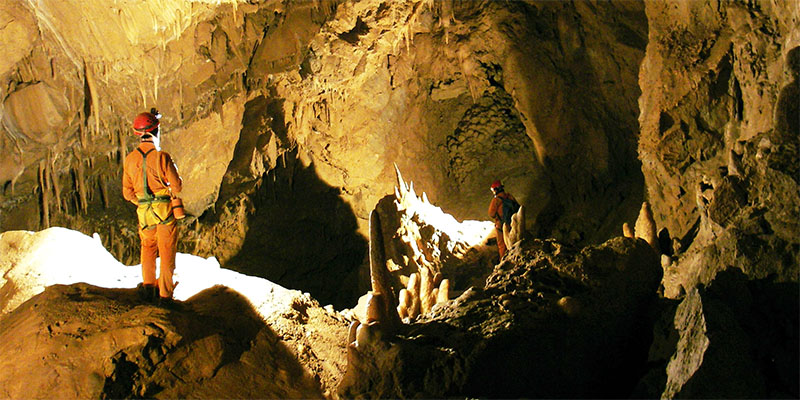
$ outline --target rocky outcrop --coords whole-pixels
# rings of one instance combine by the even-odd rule
[[[800,37],[796,22],[800,11],[796,3],[722,3],[716,9],[697,2],[674,4],[648,1],[646,8],[650,29],[648,48],[640,73],[641,134],[639,151],[655,224],[673,236],[670,256],[664,258],[664,296],[681,301],[676,310],[668,307],[651,354],[654,364],[644,397],[772,397],[797,397],[797,350],[797,283],[800,277],[800,209],[798,159],[797,99],[789,97],[796,91]],[[721,378],[730,384],[720,385]]]
[[[401,327],[396,336],[360,341],[361,368],[353,370],[350,365],[339,389],[341,396],[359,398],[413,397],[441,398],[446,397],[478,397],[499,398],[522,397],[626,397],[631,393],[644,365],[650,338],[645,327],[649,327],[648,310],[655,300],[661,274],[657,255],[647,243],[639,239],[616,238],[600,246],[586,248],[579,252],[552,241],[525,241],[512,249],[508,257],[492,272],[484,288],[472,288],[447,303],[438,305],[412,323]]]
[[[324,386],[306,371],[296,358],[295,349],[287,346],[278,333],[263,322],[245,297],[224,287],[211,288],[169,310],[141,303],[134,289],[105,289],[84,284],[51,286],[0,320],[0,349],[4,355],[0,363],[0,393],[7,398],[127,398],[136,397],[159,398],[320,398],[325,390]],[[298,307],[299,313],[305,314],[303,307]]]
[[[170,398],[193,396],[214,398],[311,397],[332,393],[342,376],[346,363],[346,349],[341,339],[346,335],[348,321],[331,307],[323,307],[307,294],[284,288],[260,278],[247,276],[221,268],[216,261],[178,253],[175,272],[177,308],[165,309],[140,301],[133,288],[142,280],[139,266],[123,266],[103,248],[99,239],[61,228],[52,228],[36,233],[19,231],[3,232],[0,236],[0,332],[4,357],[0,371],[0,392],[4,397],[79,398],[165,397]],[[255,386],[241,385],[252,380]]]
[[[771,279],[750,279],[739,270],[729,270],[720,273],[710,285],[690,289],[681,300],[668,304],[660,322],[655,325],[653,345],[649,357],[650,371],[640,383],[633,397],[646,398],[793,398],[798,396],[798,349],[800,326],[798,322],[798,287],[796,283],[776,283]]]

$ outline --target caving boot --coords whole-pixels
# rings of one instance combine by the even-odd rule
[[[139,283],[137,286],[137,293],[142,301],[150,303],[154,302],[158,297],[159,290],[157,285],[146,285],[143,283]]]
[[[182,305],[181,302],[175,300],[171,297],[162,297],[158,296],[158,305],[159,307],[175,311],[178,311],[182,309]]]

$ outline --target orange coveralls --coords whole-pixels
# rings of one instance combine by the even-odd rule
[[[161,204],[160,218],[150,210],[153,217],[164,221],[147,226],[142,216],[149,205],[140,204],[139,200],[144,197],[143,181],[142,152],[147,154],[146,163],[147,184],[151,193],[160,196],[178,195],[182,188],[182,180],[173,161],[168,153],[158,151],[152,141],[143,140],[137,149],[128,154],[124,163],[122,188],[124,199],[137,205],[139,218],[139,234],[141,241],[141,256],[143,284],[149,286],[158,285],[161,298],[171,298],[174,290],[173,276],[177,246],[177,227],[168,201]],[[161,258],[159,277],[156,281],[156,258],[159,254]]]
[[[512,195],[505,192],[501,192],[491,199],[488,211],[489,216],[494,220],[496,230],[498,250],[501,258],[503,257],[507,250],[504,240],[502,225],[502,201],[499,197],[507,198],[516,201],[516,200]]]

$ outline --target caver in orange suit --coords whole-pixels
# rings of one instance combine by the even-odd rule
[[[170,203],[171,195],[176,195],[182,190],[182,181],[169,154],[159,150],[154,142],[158,140],[159,126],[157,115],[153,113],[140,113],[134,121],[134,131],[142,137],[140,145],[125,158],[123,173],[123,197],[137,206],[141,244],[141,256],[143,283],[144,287],[154,291],[157,285],[159,294],[162,299],[171,299],[174,291],[173,273],[175,268],[175,260],[177,240],[177,227]],[[159,277],[156,281],[156,255],[161,257]]]
[[[494,220],[496,231],[498,249],[501,260],[507,250],[506,243],[505,245],[502,224],[503,210],[501,197],[516,201],[512,195],[504,191],[502,183],[498,180],[493,182],[490,188],[495,195],[491,200],[488,211],[489,216]]]

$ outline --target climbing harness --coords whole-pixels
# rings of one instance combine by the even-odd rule
[[[168,224],[175,221],[172,211],[171,198],[169,188],[159,190],[157,193],[153,193],[148,186],[146,156],[157,149],[152,149],[144,153],[139,147],[137,149],[142,156],[142,165],[143,195],[138,198],[138,203],[137,214],[141,229],[150,229],[159,224]],[[160,168],[159,170],[159,179],[160,177]]]

